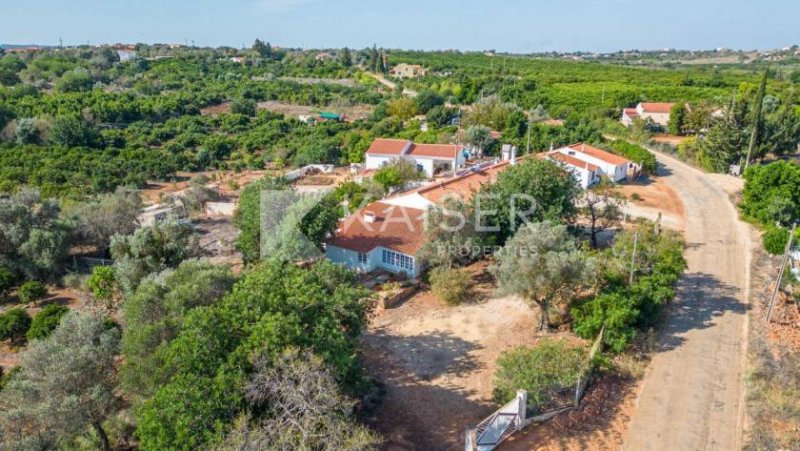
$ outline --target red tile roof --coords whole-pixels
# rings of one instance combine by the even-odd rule
[[[586,169],[590,171],[595,171],[599,169],[599,167],[593,164],[585,162],[579,159],[569,155],[564,154],[554,151],[547,154],[548,158],[579,168]]]
[[[400,155],[410,142],[408,140],[398,139],[379,138],[375,139],[367,151],[368,154],[395,155]]]
[[[635,117],[639,116],[638,111],[634,108],[625,108],[624,110],[624,114],[630,117]]]
[[[672,103],[662,103],[646,102],[642,102],[642,107],[644,112],[648,113],[652,113],[663,114],[670,113],[672,108],[676,104]]]
[[[576,151],[581,152],[606,162],[617,166],[631,163],[631,161],[623,157],[601,149],[592,146],[584,143],[580,143],[569,146],[569,148]]]
[[[329,243],[334,246],[362,253],[367,253],[379,246],[409,255],[415,255],[423,245],[425,237],[423,216],[425,212],[418,209],[390,205],[382,202],[375,202],[345,219]],[[375,214],[375,222],[366,222],[364,213]]]
[[[492,166],[478,170],[432,185],[427,186],[418,190],[417,193],[436,204],[446,196],[458,197],[466,200],[471,198],[473,194],[479,190],[482,185],[493,183],[496,179],[499,173],[509,165],[509,162],[501,162]]]
[[[463,146],[450,144],[413,144],[410,151],[408,153],[409,156],[455,159],[457,155],[463,148]]]

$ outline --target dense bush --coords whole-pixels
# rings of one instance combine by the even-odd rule
[[[651,174],[656,174],[657,166],[655,155],[646,149],[638,145],[632,144],[622,140],[611,141],[610,146],[613,152],[618,154],[636,163],[641,165],[644,171]]]
[[[27,281],[20,286],[17,293],[19,300],[23,303],[27,303],[36,302],[44,298],[47,294],[47,287],[42,283],[38,281]]]
[[[675,296],[674,288],[686,265],[683,255],[683,241],[677,233],[666,230],[657,235],[652,224],[645,222],[636,227],[639,235],[636,255],[633,285],[628,283],[634,237],[634,231],[621,232],[616,238],[612,248],[604,252],[599,260],[605,264],[601,293],[592,299],[578,303],[571,308],[574,332],[590,340],[605,326],[604,341],[614,352],[621,352],[638,332],[656,326],[660,320],[663,306]]]
[[[755,165],[750,167],[745,174],[745,183],[740,206],[743,213],[763,225],[771,225],[779,223],[787,227],[800,219],[800,166],[796,162],[778,161],[765,165]]]
[[[63,316],[70,310],[67,306],[55,304],[49,304],[34,316],[29,329],[26,334],[27,340],[41,339],[45,338],[51,334],[59,325]]]
[[[433,294],[448,304],[453,305],[457,305],[467,300],[469,293],[469,286],[471,282],[470,274],[466,270],[456,268],[450,269],[441,267],[432,269],[429,276]]]
[[[531,347],[521,347],[503,352],[497,362],[497,368],[494,378],[494,400],[499,403],[506,403],[515,397],[517,390],[523,389],[528,392],[528,408],[540,413],[556,400],[561,391],[567,391],[570,402],[579,378],[589,369],[588,352],[585,346],[558,339],[543,339]]]
[[[771,226],[766,229],[763,235],[763,246],[766,251],[773,255],[782,255],[784,252],[789,240],[790,234],[789,230],[781,227]]]
[[[0,314],[0,340],[11,340],[12,344],[18,342],[24,338],[31,325],[31,318],[23,308],[15,308],[9,310],[3,314]]]
[[[220,430],[245,408],[244,385],[255,357],[272,363],[289,347],[308,349],[320,356],[345,391],[357,389],[361,383],[360,367],[357,358],[358,337],[365,326],[369,303],[365,300],[366,292],[356,284],[355,274],[339,266],[326,262],[318,263],[307,269],[268,261],[246,274],[235,284],[231,293],[215,304],[191,309],[184,317],[178,335],[158,353],[154,374],[164,376],[154,394],[136,407],[137,433],[142,450],[203,448],[210,442],[219,438]],[[274,407],[265,405],[253,413],[267,416]]]

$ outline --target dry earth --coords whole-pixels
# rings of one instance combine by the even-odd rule
[[[743,425],[743,388],[744,358],[746,347],[748,273],[750,246],[749,227],[739,221],[728,191],[721,188],[713,178],[670,157],[658,154],[667,183],[678,193],[685,209],[688,268],[678,287],[678,295],[669,312],[659,338],[659,348],[645,377],[624,445],[626,450],[731,450],[740,448]]]

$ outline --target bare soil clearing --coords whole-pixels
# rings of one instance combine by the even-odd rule
[[[684,230],[686,218],[683,202],[676,192],[663,177],[647,177],[635,182],[627,183],[620,185],[620,190],[628,200],[625,211],[630,216],[656,220],[660,212],[664,226],[680,231]],[[637,200],[633,199],[634,194],[638,196]]]
[[[480,304],[449,307],[426,291],[418,294],[397,308],[378,312],[364,338],[366,366],[386,385],[386,395],[372,422],[378,430],[386,436],[389,450],[426,450],[463,449],[463,432],[467,426],[478,422],[498,407],[492,402],[492,378],[494,363],[502,351],[535,342],[537,315],[521,299],[509,297],[491,300]]]

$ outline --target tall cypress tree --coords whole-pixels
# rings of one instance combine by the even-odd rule
[[[753,112],[753,129],[751,135],[746,159],[744,169],[746,171],[749,165],[752,154],[758,142],[760,125],[762,119],[763,109],[763,102],[765,95],[767,80],[769,72],[769,68],[766,68],[763,75],[759,88],[754,99]]]

